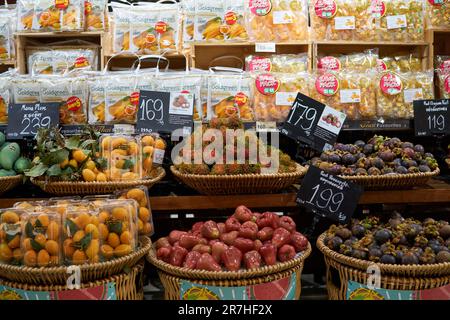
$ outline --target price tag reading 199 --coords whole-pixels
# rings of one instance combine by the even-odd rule
[[[331,188],[322,188],[320,183],[315,186],[312,189],[314,192],[310,199],[307,202],[312,205],[316,206],[317,208],[326,210],[333,213],[337,213],[340,217],[343,214],[339,211],[343,202],[345,198],[343,192],[337,192]]]
[[[317,109],[313,108],[303,105],[296,101],[292,107],[291,115],[287,121],[287,123],[297,126],[301,120],[300,127],[306,131],[310,131],[316,119],[317,115]]]

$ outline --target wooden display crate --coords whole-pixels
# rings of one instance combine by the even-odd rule
[[[239,43],[201,42],[196,42],[191,45],[193,64],[194,68],[204,69],[208,69],[212,66],[218,66],[218,64],[212,65],[215,59],[225,56],[231,56],[239,58],[244,64],[246,56],[253,55],[290,54],[308,53],[309,57],[311,57],[311,53],[312,43],[309,41],[292,41],[294,42],[276,43],[275,48],[276,52],[272,53],[260,52],[256,52],[256,44],[248,42]],[[237,60],[230,59],[221,61],[225,64],[220,66],[240,68]]]
[[[8,71],[8,69],[16,67],[15,66],[15,60],[6,60],[4,61],[0,61],[0,73],[2,73]]]

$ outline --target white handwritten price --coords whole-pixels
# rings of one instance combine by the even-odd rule
[[[332,189],[328,188],[326,189],[320,190],[321,185],[317,184],[316,186],[311,189],[315,191],[314,192],[311,198],[306,202],[314,206],[315,206],[319,209],[326,210],[332,213],[337,213],[340,220],[345,221],[346,217],[339,211],[343,202],[345,197],[343,192],[339,192],[335,193]]]
[[[148,100],[143,100],[140,106],[140,107],[142,111],[140,120],[145,121],[156,121],[162,124],[163,123],[164,115],[164,108],[163,101],[160,99],[152,100],[154,99],[146,99]]]
[[[25,136],[36,135],[39,128],[49,128],[51,123],[51,119],[50,116],[45,116],[41,118],[40,117],[24,118],[23,117],[21,124],[25,127],[21,130],[20,135]]]
[[[289,118],[287,121],[287,123],[297,126],[300,121],[302,121],[301,125],[300,126],[302,129],[306,131],[311,129],[315,120],[317,115],[317,111],[316,109],[305,106],[297,102],[295,102],[292,108],[294,108],[293,109]],[[294,115],[298,116],[297,120],[293,123],[292,120],[293,122]]]
[[[428,126],[429,130],[435,130],[444,131],[445,127],[445,118],[443,114],[439,115],[428,116],[427,121],[428,119]]]

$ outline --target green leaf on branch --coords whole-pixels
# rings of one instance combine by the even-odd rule
[[[62,171],[59,164],[53,164],[47,171],[47,175],[50,176],[60,176],[62,172]]]
[[[48,166],[42,163],[39,164],[33,167],[29,170],[25,172],[25,175],[29,177],[39,177],[43,175],[47,171],[48,167]]]

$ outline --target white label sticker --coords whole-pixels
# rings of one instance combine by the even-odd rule
[[[351,30],[355,29],[355,17],[353,16],[345,16],[341,17],[336,17],[334,18],[335,24],[335,29],[338,30]]]
[[[128,124],[115,124],[113,128],[114,135],[115,134],[124,135],[128,135],[135,134],[135,129],[134,125]]]
[[[272,121],[265,122],[257,121],[256,124],[256,132],[278,132],[276,122],[270,122]]]
[[[291,24],[294,22],[294,18],[291,13],[290,11],[274,11],[273,14],[273,24]]]
[[[423,99],[423,92],[422,88],[414,88],[412,89],[405,89],[404,92],[404,99],[405,103],[411,103],[415,100],[419,100]]]
[[[387,21],[387,29],[391,29],[406,28],[407,26],[407,24],[406,15],[397,15],[393,16],[388,16],[386,17]]]
[[[183,136],[187,136],[191,135],[192,128],[190,127],[183,127]]]
[[[296,98],[297,94],[297,92],[276,92],[276,99],[275,104],[278,106],[282,105],[283,106],[287,106],[285,105],[292,106]]]
[[[361,99],[361,93],[360,89],[344,89],[340,90],[340,102],[343,103],[359,103]]]
[[[165,150],[155,148],[154,150],[153,159],[153,163],[158,164],[162,164],[164,159]]]
[[[255,52],[264,52],[275,53],[276,51],[276,44],[274,43],[255,43]]]

